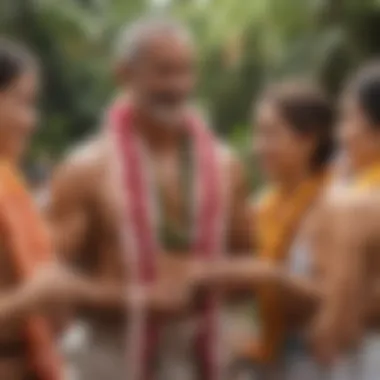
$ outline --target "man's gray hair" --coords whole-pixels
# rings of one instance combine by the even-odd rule
[[[192,35],[188,28],[178,20],[166,17],[146,17],[137,20],[124,27],[117,42],[115,56],[117,62],[125,64],[133,62],[139,55],[149,40],[153,37],[162,34],[174,34],[181,37],[185,40],[192,41]]]

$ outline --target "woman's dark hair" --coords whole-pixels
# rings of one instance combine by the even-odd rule
[[[312,160],[312,168],[318,170],[328,163],[334,151],[333,128],[335,120],[335,115],[334,108],[331,102],[324,92],[317,87],[309,84],[297,82],[288,82],[269,88],[263,99],[267,99],[275,105],[284,119],[297,134],[315,136],[317,143],[317,147]]]
[[[12,41],[4,38],[0,38],[0,91],[7,89],[24,71],[33,66],[37,63],[35,58],[31,52],[21,44]]]
[[[378,61],[365,66],[360,69],[349,83],[348,87],[348,91],[354,95],[357,100],[359,105],[362,109],[373,126],[375,128],[380,129],[380,61]]]

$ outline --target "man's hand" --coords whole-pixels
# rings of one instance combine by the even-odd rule
[[[89,288],[86,282],[76,275],[57,265],[49,265],[38,271],[31,279],[19,286],[11,290],[7,293],[3,293],[0,299],[0,323],[6,323],[11,320],[18,319],[23,319],[31,314],[38,313],[48,314],[52,311],[56,311],[63,307],[63,311],[68,306],[80,301],[84,295],[86,297]]]
[[[191,304],[193,289],[191,281],[187,278],[180,279],[164,279],[160,280],[146,290],[146,306],[151,310],[159,313],[170,314],[178,314],[187,311]]]

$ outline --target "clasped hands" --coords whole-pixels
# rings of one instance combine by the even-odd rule
[[[143,307],[156,312],[171,313],[183,312],[191,308],[197,296],[209,290],[217,290],[221,291],[233,287],[238,283],[249,289],[255,283],[275,280],[277,274],[275,266],[267,262],[250,258],[238,259],[240,258],[223,259],[216,261],[208,261],[190,258],[177,258],[173,259],[169,257],[160,260],[157,278],[153,283],[145,284],[135,284],[131,282],[124,284],[102,283],[97,280],[75,272],[70,269],[58,264],[48,265],[37,271],[33,277],[21,287],[21,295],[30,308],[39,310],[46,305],[73,304],[91,304],[106,307],[122,306],[124,303],[129,309]]]

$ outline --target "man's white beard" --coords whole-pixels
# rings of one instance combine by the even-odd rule
[[[156,121],[164,127],[171,128],[177,128],[182,125],[185,118],[186,112],[188,108],[188,103],[184,103],[176,107],[155,107],[151,110],[152,116]]]

